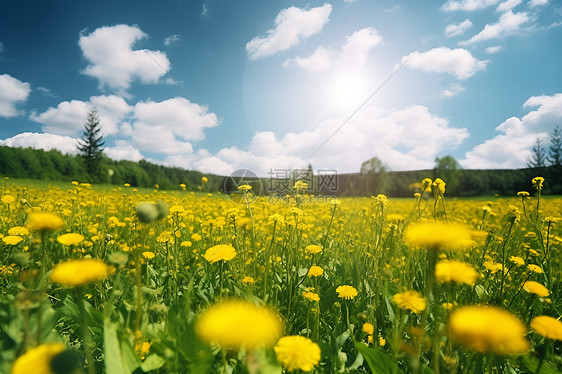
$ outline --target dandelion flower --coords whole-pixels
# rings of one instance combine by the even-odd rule
[[[414,291],[406,291],[401,293],[395,294],[393,297],[393,301],[402,309],[410,310],[414,313],[418,314],[423,311],[426,307],[426,301],[418,292]]]
[[[239,300],[231,300],[211,306],[202,313],[196,324],[196,333],[204,341],[215,344],[228,349],[237,349],[244,348],[249,349],[262,346],[267,347],[272,346],[282,333],[282,325],[280,317],[268,308],[245,301]]]
[[[251,190],[252,188],[252,186],[250,185],[240,185],[239,187],[238,185],[238,190],[241,191],[246,192]]]
[[[311,301],[319,301],[320,299],[318,294],[313,292],[305,291],[303,293],[303,297]]]
[[[312,266],[311,266],[308,272],[308,276],[315,277],[317,277],[323,275],[324,271],[321,267],[314,265]]]
[[[441,283],[450,282],[454,282],[462,284],[467,284],[473,286],[478,278],[478,274],[474,268],[468,264],[460,261],[454,261],[444,260],[437,263],[435,269],[435,274],[437,281]]]
[[[155,254],[153,252],[149,251],[146,251],[142,253],[143,257],[146,259],[151,259],[155,257]]]
[[[343,299],[350,300],[357,296],[358,294],[357,290],[353,287],[348,285],[342,285],[337,288],[336,291],[338,293],[338,297]]]
[[[548,297],[550,294],[548,289],[543,285],[537,282],[533,281],[528,281],[523,285],[523,289],[529,293],[535,294],[541,297]]]
[[[432,249],[444,248],[451,249],[460,249],[465,248],[467,243],[471,242],[470,230],[464,225],[454,223],[434,222],[427,222],[408,227],[405,232],[404,237],[406,243],[414,247],[422,248],[424,247]]]
[[[535,273],[542,274],[543,272],[542,267],[541,269],[538,265],[532,264],[528,264],[527,266],[529,270]]]
[[[522,322],[516,317],[506,310],[495,307],[481,306],[469,306],[458,309],[451,315],[448,326],[449,330],[449,334],[453,340],[472,351],[481,352],[492,352],[502,355],[518,354],[523,353],[529,350],[530,346],[527,340],[525,339],[526,329]]]
[[[80,234],[76,233],[69,233],[59,236],[57,239],[57,241],[64,245],[69,246],[77,244],[83,241],[84,240],[84,236]]]
[[[15,245],[19,244],[19,243],[24,240],[20,236],[10,235],[2,238],[2,242],[7,245]]]
[[[8,235],[23,236],[25,236],[29,234],[29,230],[25,227],[20,226],[16,226],[11,228],[8,230]]]
[[[320,246],[316,245],[308,245],[305,249],[306,252],[310,254],[316,254],[321,252],[322,250],[322,248]]]
[[[532,183],[533,187],[538,188],[536,189],[541,189],[543,188],[543,184],[545,179],[542,177],[535,177],[532,179]]]
[[[216,245],[210,248],[205,252],[204,257],[208,262],[213,263],[217,262],[221,260],[228,261],[232,260],[237,254],[233,246],[229,244],[223,245]]]
[[[299,370],[307,372],[312,370],[319,363],[321,356],[321,351],[319,346],[311,340],[305,337],[299,336],[285,336],[278,341],[274,348],[278,361],[282,363],[285,368],[290,371]]]
[[[364,323],[362,328],[364,332],[370,335],[374,333],[374,326],[372,324],[368,323]]]
[[[109,266],[100,260],[94,259],[84,259],[82,260],[69,260],[55,266],[51,274],[51,280],[54,282],[62,285],[74,287],[79,286],[83,286],[93,282],[105,279],[109,274],[110,271]]]
[[[208,183],[208,178],[204,176],[204,177],[201,178],[201,181],[204,183]]]
[[[255,283],[255,279],[253,277],[249,276],[245,276],[242,280],[243,283],[246,284],[253,284]]]
[[[27,374],[31,373],[40,374],[53,374],[51,363],[54,357],[66,350],[65,347],[62,343],[49,343],[47,344],[43,344],[29,350],[17,359],[12,367],[11,374]]]
[[[554,340],[562,341],[562,322],[552,317],[542,315],[544,316],[538,316],[532,319],[530,325],[533,330],[539,334],[547,338]]]
[[[62,219],[57,215],[53,213],[47,212],[34,212],[30,214],[28,220],[27,227],[31,232],[42,231],[53,231],[62,229],[64,223]]]
[[[304,190],[308,189],[308,184],[300,180],[298,181],[297,181],[293,187],[295,189],[300,190]]]
[[[510,256],[510,261],[511,261],[515,264],[519,266],[521,266],[525,265],[525,263],[524,259],[518,256]]]

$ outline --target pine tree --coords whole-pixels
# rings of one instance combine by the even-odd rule
[[[84,127],[84,132],[82,137],[78,144],[78,149],[84,159],[87,171],[92,178],[98,177],[103,150],[103,146],[105,143],[101,134],[101,130],[99,116],[96,108],[92,108],[89,113]]]
[[[542,168],[546,166],[546,150],[540,138],[537,137],[535,142],[531,150],[531,155],[527,163],[528,167],[533,168]]]
[[[562,166],[562,133],[558,125],[557,125],[551,134],[549,150],[548,159],[550,166],[554,166],[558,167]]]

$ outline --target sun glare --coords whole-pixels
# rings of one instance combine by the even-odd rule
[[[328,100],[332,109],[339,111],[352,111],[358,108],[368,97],[371,93],[372,89],[369,84],[371,80],[368,74],[363,72],[349,71],[341,71],[334,74],[328,81],[327,90]]]

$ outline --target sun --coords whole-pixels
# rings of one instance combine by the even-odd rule
[[[326,90],[327,89],[328,102],[332,109],[341,112],[351,112],[357,109],[367,99],[374,89],[371,85],[370,74],[363,71],[350,71],[342,70],[335,73],[328,78]]]

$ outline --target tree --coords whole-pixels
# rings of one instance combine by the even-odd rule
[[[377,193],[385,193],[388,186],[387,168],[384,165],[381,160],[376,157],[370,159],[365,161],[361,164],[360,174],[362,175],[363,194],[370,195]],[[359,191],[355,191],[356,195]]]
[[[528,167],[533,168],[542,168],[546,166],[546,150],[544,145],[539,137],[537,137],[535,142],[531,150],[531,155],[527,163]]]
[[[101,131],[99,116],[96,108],[92,108],[88,114],[84,128],[84,132],[82,137],[78,144],[78,148],[84,160],[87,171],[91,178],[95,178],[99,175],[100,163],[102,158],[104,141]]]
[[[562,133],[558,125],[557,125],[553,131],[551,135],[550,141],[550,145],[548,151],[548,160],[551,166],[559,167],[562,166]]]
[[[446,183],[447,187],[447,191],[451,194],[457,194],[457,189],[460,183],[460,174],[458,162],[452,156],[448,155],[441,158],[435,158],[434,177],[436,178],[438,177],[443,179]]]

